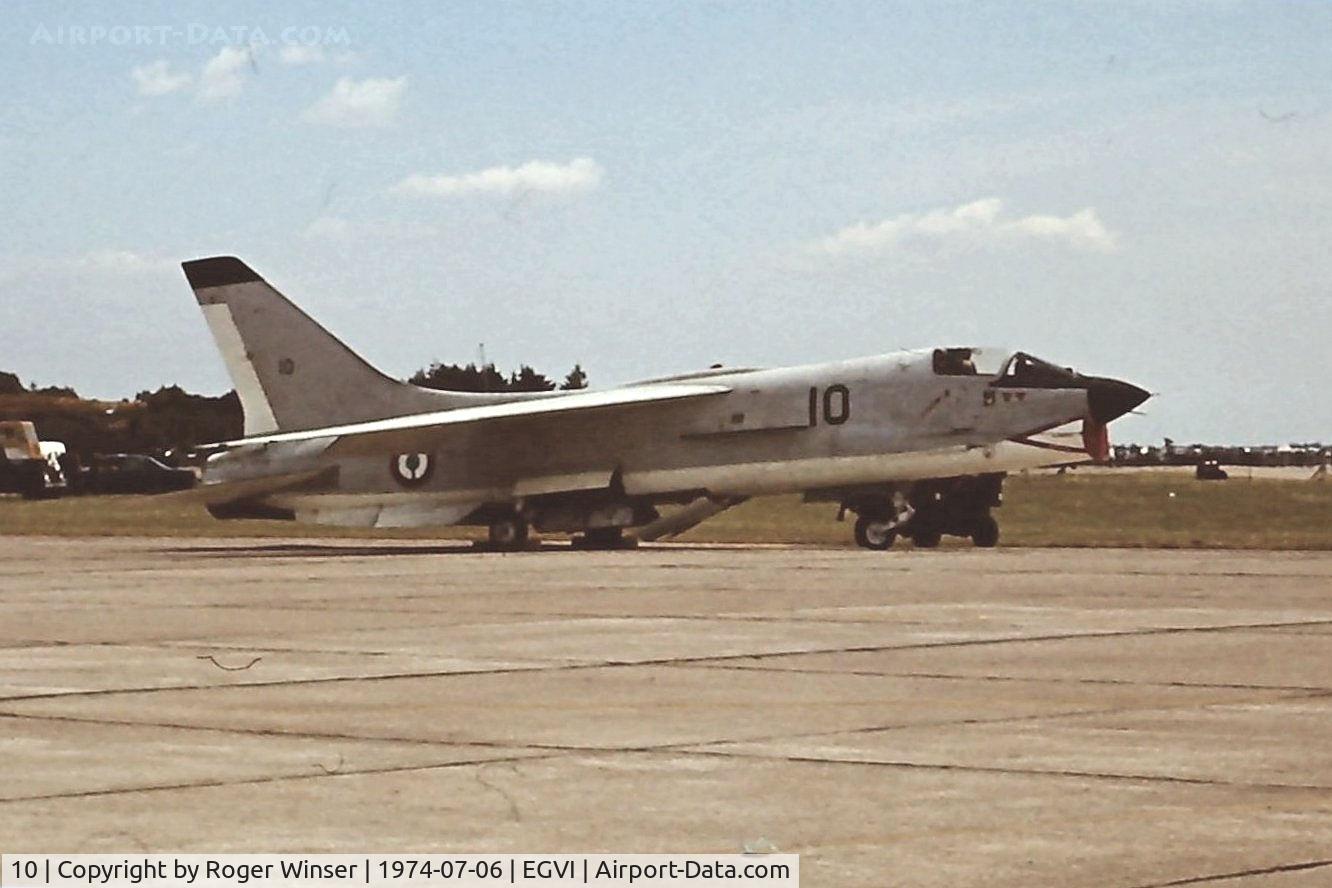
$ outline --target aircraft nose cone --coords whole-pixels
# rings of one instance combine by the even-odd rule
[[[1120,380],[1105,378],[1095,378],[1088,384],[1088,405],[1091,416],[1097,423],[1106,424],[1131,411],[1150,397],[1150,393],[1134,385]]]

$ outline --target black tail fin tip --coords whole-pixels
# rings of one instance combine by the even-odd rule
[[[261,277],[241,260],[233,256],[220,256],[187,261],[181,264],[191,288],[197,290],[228,285],[263,281]]]

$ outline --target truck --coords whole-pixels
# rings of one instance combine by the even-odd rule
[[[65,445],[60,442],[39,440],[34,422],[26,421],[0,421],[0,493],[16,493],[30,499],[50,498],[62,495],[68,488],[69,484],[64,465],[67,455]]]

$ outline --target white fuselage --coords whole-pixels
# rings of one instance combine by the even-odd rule
[[[734,497],[1009,471],[1087,460],[1078,424],[1089,410],[1086,390],[1004,385],[991,374],[941,375],[930,351],[913,351],[840,362],[768,370],[722,371],[689,377],[691,382],[724,384],[729,392],[702,400],[649,404],[567,416],[538,417],[480,428],[443,428],[420,453],[339,454],[335,438],[239,447],[210,461],[206,482],[230,484],[269,477],[306,477],[300,484],[263,493],[265,504],[293,512],[298,520],[369,526],[402,526],[456,523],[482,505],[521,504],[528,499],[613,489],[627,497],[659,502],[694,494]],[[404,481],[402,466],[409,457],[430,471]]]

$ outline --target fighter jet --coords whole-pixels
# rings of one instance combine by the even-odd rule
[[[432,390],[394,379],[371,367],[236,257],[191,260],[182,264],[243,403],[244,438],[212,445],[204,476],[207,507],[218,518],[274,518],[352,527],[482,526],[495,549],[524,549],[531,531],[575,534],[575,546],[613,548],[674,535],[755,495],[799,493],[856,515],[854,540],[866,549],[889,549],[900,536],[923,548],[937,546],[943,534],[969,536],[979,547],[995,546],[1000,532],[991,511],[999,502],[1006,472],[1107,458],[1107,424],[1146,401],[1150,393],[1125,381],[1077,373],[1025,353],[978,347],[942,347],[776,369],[718,367],[596,391],[487,394]]]

